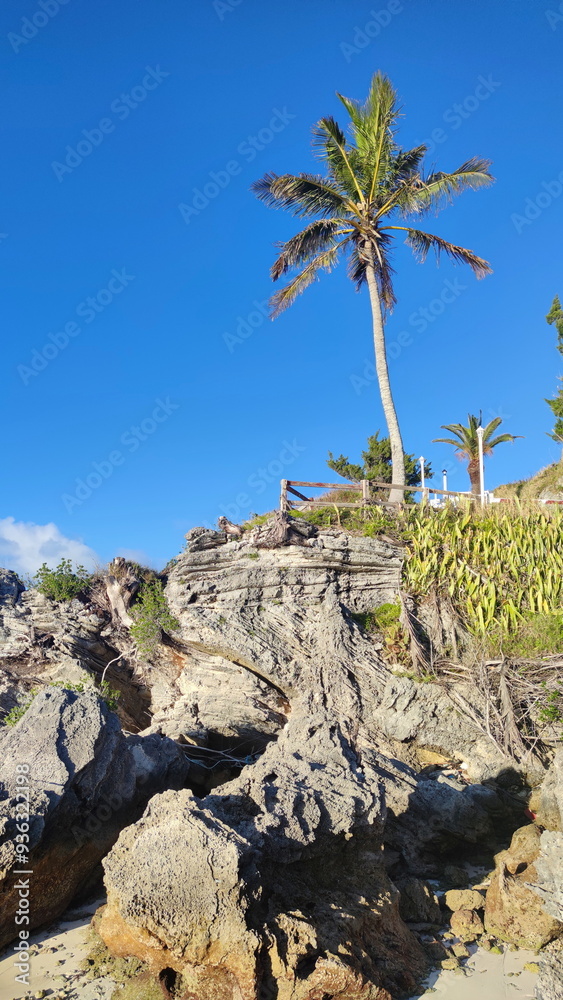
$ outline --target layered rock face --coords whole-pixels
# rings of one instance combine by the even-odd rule
[[[33,712],[47,713],[39,722],[54,756],[47,773],[66,790],[61,801],[42,786],[34,845],[37,872],[49,871],[60,855],[69,871],[75,871],[71,885],[63,881],[59,902],[84,886],[94,856],[96,861],[115,843],[104,862],[108,901],[99,930],[111,951],[144,959],[165,984],[175,977],[178,994],[194,1000],[387,1000],[412,992],[426,965],[418,941],[402,922],[397,891],[389,878],[436,875],[437,859],[457,858],[464,844],[485,848],[496,844],[503,824],[511,831],[520,823],[524,805],[505,797],[501,787],[463,783],[454,771],[419,774],[411,766],[413,744],[464,766],[464,772],[477,783],[514,766],[486,736],[486,713],[477,693],[456,679],[454,698],[444,683],[417,683],[408,676],[397,676],[380,659],[381,645],[366,636],[353,616],[397,599],[403,550],[392,542],[320,530],[278,518],[228,544],[221,535],[198,528],[167,577],[166,598],[181,627],[140,668],[152,719],[141,736],[124,736],[115,719],[99,707],[86,726],[87,750],[75,744],[80,727],[73,714],[98,698],[46,690],[7,739],[31,740]],[[77,602],[58,606],[37,594],[24,594],[12,579],[4,589],[5,674],[17,679],[17,665],[44,678],[70,666],[98,673],[119,651],[131,651],[126,625],[127,601],[120,602],[119,580],[111,591],[111,608],[126,608],[116,619]],[[65,828],[83,823],[117,775],[129,805],[76,851]],[[167,764],[137,795],[139,758],[164,747]],[[47,636],[44,655],[39,662],[38,636]]]
[[[432,851],[458,851],[460,843],[491,844],[505,804],[495,789],[463,784],[452,775],[420,776],[394,753],[399,740],[417,741],[461,759],[478,775],[500,772],[508,763],[475,726],[459,715],[445,688],[394,676],[381,661],[377,645],[365,637],[352,616],[397,597],[402,551],[393,544],[332,531],[289,537],[275,549],[267,548],[261,528],[225,545],[210,533],[197,534],[195,547],[181,556],[170,573],[166,594],[181,627],[173,642],[180,670],[159,692],[160,705],[151,726],[184,742],[189,756],[213,736],[229,740],[230,752],[250,746],[257,752],[238,777],[201,798],[188,793],[155,797],[140,822],[124,831],[104,863],[108,902],[99,930],[111,951],[140,956],[158,975],[174,969],[186,997],[304,1000],[341,996],[351,1000],[381,1000],[411,992],[425,964],[420,947],[399,916],[396,891],[385,872],[382,847],[384,837],[408,872],[426,872]]]
[[[407,677],[396,677],[382,662],[377,645],[365,638],[352,616],[398,599],[403,551],[398,545],[377,539],[354,537],[333,528],[307,537],[290,534],[284,545],[271,549],[263,547],[268,525],[245,534],[242,540],[203,549],[188,550],[179,557],[169,576],[166,592],[171,609],[181,624],[176,677],[153,698],[153,727],[177,739],[181,732],[193,738],[239,717],[229,733],[245,737],[262,733],[269,737],[284,723],[291,705],[304,702],[316,709],[330,705],[355,727],[388,740],[426,745],[467,763],[467,774],[477,782],[514,765],[486,739],[485,713],[473,688],[456,681],[456,690],[482,719],[482,730],[460,714],[458,701],[452,699],[441,684],[418,684]]]
[[[118,720],[92,690],[79,694],[51,687],[38,695],[17,726],[0,730],[0,948],[18,935],[18,925],[30,930],[58,917],[78,892],[87,888],[93,875],[99,874],[99,862],[115,841],[121,829],[138,818],[153,795],[167,788],[181,788],[186,782],[189,767],[180,749],[171,741],[158,735],[146,737],[127,736],[122,732]],[[18,885],[22,876],[15,873],[23,868],[32,870],[27,912],[29,923],[15,922],[21,896]]]

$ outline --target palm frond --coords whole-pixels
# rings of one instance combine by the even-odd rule
[[[294,215],[301,217],[320,215],[325,217],[356,210],[354,205],[347,200],[331,182],[321,176],[304,173],[298,175],[268,173],[252,184],[251,189],[261,201],[270,207],[287,209]]]
[[[433,443],[447,443],[452,445],[458,449],[460,445],[460,441],[455,439],[449,438],[438,438],[436,439],[432,439]]]
[[[396,153],[394,157],[393,168],[394,177],[399,181],[406,179],[410,179],[413,173],[417,171],[427,151],[427,147],[424,143],[410,150],[401,150]]]
[[[369,93],[364,105],[336,93],[349,114],[355,146],[358,152],[357,173],[361,172],[364,190],[371,201],[390,173],[396,148],[394,137],[395,126],[399,111],[397,104],[397,95],[388,77],[378,71],[372,79]]]
[[[442,251],[456,263],[468,264],[472,269],[478,279],[492,273],[492,269],[489,263],[469,249],[455,245],[435,235],[417,229],[407,228],[406,244],[411,247],[421,262],[425,261],[430,250],[434,250],[438,262]],[[392,226],[383,228],[390,229],[405,229],[405,227]]]
[[[313,148],[316,155],[326,161],[332,179],[343,188],[347,195],[357,200],[364,200],[365,194],[361,185],[361,178],[355,169],[359,159],[357,150],[352,147],[348,148],[345,135],[336,121],[331,117],[324,117],[312,128],[313,142]]]
[[[483,437],[485,443],[488,440],[500,424],[502,421],[502,417],[496,417],[487,424],[484,428],[484,432]],[[472,417],[468,415],[470,420],[475,421],[475,427],[478,426],[476,417]]]
[[[354,283],[358,292],[366,281],[366,260],[361,254],[357,245],[356,241],[353,241],[349,254],[347,272],[349,277]]]
[[[483,158],[473,157],[464,163],[456,170],[450,173],[444,172],[435,172],[425,177],[420,177],[419,182],[413,185],[413,194],[418,205],[417,211],[425,211],[431,209],[438,211],[446,205],[452,202],[454,197],[466,190],[477,190],[488,186],[495,181],[490,171],[491,161]]]
[[[493,439],[486,442],[485,447],[486,448],[491,450],[501,443],[509,442],[511,443],[518,438],[523,438],[523,435],[514,435],[507,433],[500,435]]]
[[[334,246],[336,233],[340,231],[344,220],[336,219],[321,219],[310,223],[307,227],[283,244],[279,245],[281,252],[271,269],[271,276],[274,281],[278,279],[291,268],[299,264],[306,262],[319,253]]]
[[[376,278],[382,303],[385,310],[391,311],[396,303],[396,299],[393,286],[392,276],[395,272],[390,261],[390,251],[392,244],[392,239],[388,234],[381,231],[377,231],[377,239],[372,243],[376,258],[374,262]]]
[[[336,263],[340,247],[336,246],[320,253],[297,275],[283,288],[271,298],[270,303],[272,309],[271,318],[275,318],[289,306],[317,277],[319,270],[325,270],[330,271]]]

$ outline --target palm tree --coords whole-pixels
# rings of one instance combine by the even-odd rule
[[[469,475],[472,494],[481,495],[481,487],[479,457],[479,440],[477,430],[481,425],[481,419],[468,413],[468,426],[466,427],[461,424],[440,425],[446,430],[455,435],[455,438],[446,438],[432,439],[436,442],[452,444],[456,449],[456,456],[461,460],[467,460],[468,464],[467,470]],[[490,455],[495,447],[501,443],[514,441],[518,436],[506,433],[500,435],[494,438],[492,436],[502,421],[502,417],[497,417],[489,422],[483,429],[483,455]]]
[[[332,117],[322,118],[313,128],[313,147],[326,169],[325,176],[309,173],[277,175],[269,172],[251,186],[257,197],[271,207],[287,209],[297,217],[312,219],[301,232],[277,247],[281,251],[270,272],[274,281],[294,270],[298,270],[284,287],[272,297],[272,318],[278,315],[324,270],[331,271],[343,250],[348,256],[348,274],[358,290],[366,283],[371,305],[376,366],[381,399],[392,448],[393,483],[405,485],[404,450],[389,380],[384,327],[386,316],[395,303],[392,279],[391,253],[396,237],[406,233],[405,242],[423,262],[432,248],[438,257],[443,252],[454,261],[468,264],[479,279],[492,272],[489,263],[471,251],[415,227],[409,220],[433,210],[438,211],[465,189],[478,189],[492,183],[488,160],[472,157],[452,173],[436,172],[424,173],[421,165],[427,149],[426,145],[404,151],[396,142],[397,121],[400,113],[397,94],[388,78],[379,71],[373,78],[365,104],[337,95],[350,117],[350,133],[348,137]],[[391,490],[390,501],[401,501],[402,490]]]

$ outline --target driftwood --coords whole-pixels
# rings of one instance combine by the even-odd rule
[[[123,557],[117,557],[109,565],[109,572],[104,582],[107,596],[110,606],[113,619],[124,626],[129,627],[134,623],[129,613],[129,610],[142,582],[134,573],[132,569]]]
[[[287,545],[305,545],[307,540],[316,536],[318,532],[315,526],[305,521],[292,518],[288,514],[278,511],[273,516],[267,523],[257,529],[254,539],[254,543],[257,548],[272,549]]]

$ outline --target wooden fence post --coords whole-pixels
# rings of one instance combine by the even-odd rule
[[[369,480],[361,480],[362,492],[362,502],[365,506],[370,502],[370,485]]]
[[[286,513],[288,508],[287,495],[287,485],[288,481],[284,478],[281,482],[280,505],[280,510],[282,513]]]

